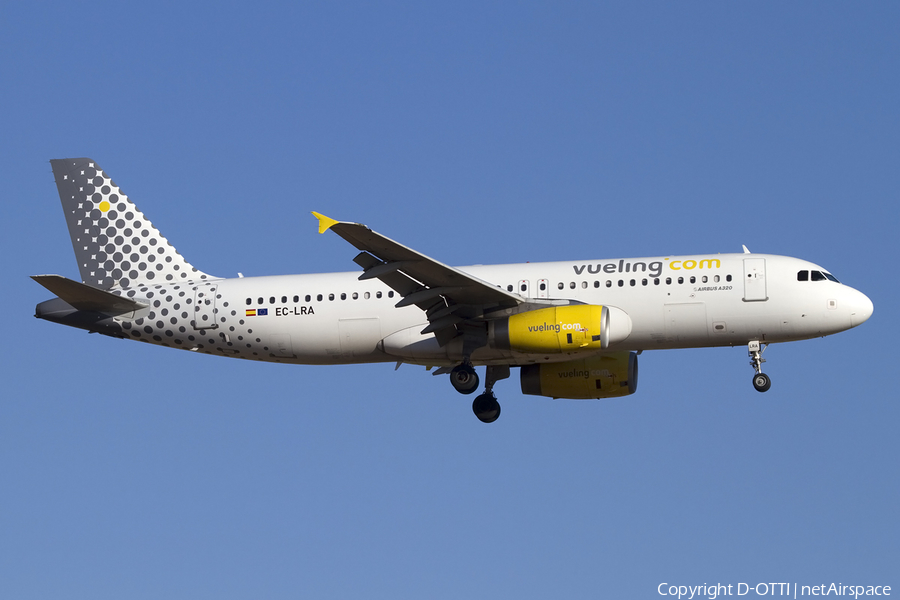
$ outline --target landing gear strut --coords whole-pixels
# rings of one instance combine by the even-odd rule
[[[501,408],[499,403],[494,395],[492,390],[495,383],[499,380],[510,377],[510,369],[508,365],[502,365],[500,366],[488,366],[486,369],[486,379],[485,392],[475,398],[472,407],[477,418],[482,422],[487,423],[491,423],[497,420],[500,416]]]
[[[761,346],[759,341],[751,341],[748,345],[748,352],[751,359],[750,363],[756,372],[752,380],[754,388],[759,392],[764,392],[770,389],[771,385],[771,379],[766,374],[762,373],[761,366],[766,360],[761,357],[761,355],[767,345]]]

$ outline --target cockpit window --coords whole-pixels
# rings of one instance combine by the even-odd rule
[[[814,271],[800,270],[797,275],[797,281],[831,281],[836,283],[840,283],[834,276],[827,272],[812,270]]]

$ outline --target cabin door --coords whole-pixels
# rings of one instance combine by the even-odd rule
[[[216,306],[217,284],[205,284],[195,287],[194,310],[194,316],[192,323],[195,329],[214,329],[218,327],[216,320]]]
[[[766,276],[766,266],[764,258],[746,258],[743,260],[744,268],[744,295],[743,300],[747,302],[764,301],[768,299],[767,295]]]
[[[360,318],[358,319],[339,319],[338,325],[341,354],[344,358],[350,358],[369,355],[375,351],[379,342],[382,338],[379,318]]]

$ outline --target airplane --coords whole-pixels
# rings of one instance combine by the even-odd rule
[[[320,233],[334,232],[360,251],[352,260],[363,272],[224,278],[203,273],[186,261],[92,158],[75,158],[50,160],[80,272],[80,282],[56,274],[31,277],[57,297],[37,304],[35,317],[113,337],[232,358],[307,365],[375,363],[417,364],[449,378],[456,391],[470,395],[481,387],[476,367],[485,366],[485,390],[474,399],[473,410],[480,422],[493,423],[502,411],[492,388],[519,367],[521,393],[555,398],[596,399],[627,396],[637,391],[638,355],[645,350],[746,346],[754,371],[752,384],[760,393],[769,390],[772,380],[762,372],[762,353],[769,344],[822,337],[856,327],[873,315],[873,304],[863,293],[843,284],[824,268],[798,258],[749,253],[692,255],[450,267],[357,223],[337,221],[314,211]]]

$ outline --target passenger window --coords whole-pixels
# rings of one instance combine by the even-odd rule
[[[513,290],[513,287],[510,283],[507,287],[507,291],[510,292],[514,291]]]
[[[287,296],[282,296],[281,301],[284,304],[288,303],[287,302]]]
[[[335,295],[332,293],[331,292],[328,296],[329,301],[333,301],[335,299]]]
[[[295,303],[298,303],[299,301],[299,295],[295,295],[293,298],[293,302]]]
[[[370,299],[370,292],[365,292],[364,295],[364,299]]]
[[[612,282],[611,280],[607,280],[606,283],[606,287],[608,288],[612,287]]]
[[[393,292],[392,290],[388,292],[388,298],[393,298],[394,296],[394,290]]]
[[[246,304],[249,305],[253,304],[252,303],[252,299],[251,298],[247,298],[246,300]]]
[[[558,285],[558,289],[561,290],[565,289],[564,288],[564,285],[561,281]]]
[[[546,284],[542,282],[542,284],[541,282],[539,288],[541,291],[545,291],[546,289]]]
[[[660,283],[660,279],[658,278],[654,278],[654,285],[659,285]]]
[[[340,299],[342,300],[346,300],[347,296],[347,294],[345,293],[341,293],[340,295]]]
[[[634,279],[631,279],[630,282],[630,286],[635,286],[636,282]]]
[[[594,283],[594,288],[599,288],[600,286],[600,282],[599,280],[595,280]]]
[[[648,280],[646,279],[642,279],[642,284],[643,286],[647,286],[648,284]]]
[[[322,294],[318,294],[316,298],[318,302],[323,300],[323,296]]]
[[[708,281],[708,277],[706,276],[702,276],[701,281],[703,283],[707,283]]]
[[[690,279],[690,283],[692,284],[696,283],[696,278],[695,276],[691,276]]]
[[[730,274],[726,276],[726,280],[727,282],[731,282],[732,280],[732,274],[731,276]]]
[[[521,292],[526,292],[527,288],[527,285],[525,284],[521,284],[520,289]]]
[[[620,279],[619,281],[618,279],[618,285],[619,287],[623,287],[624,285],[624,281]]]
[[[358,299],[358,294],[357,292],[353,292],[352,295],[352,299],[354,299],[354,300]]]
[[[575,289],[576,287],[576,283],[574,282],[570,282],[570,289]]]
[[[382,298],[382,293],[381,291],[377,291],[376,294],[376,298],[378,299]]]
[[[797,276],[797,280],[800,281],[808,281],[809,279],[809,271],[807,270],[802,270],[798,272]]]
[[[672,281],[673,280],[669,277],[666,278],[666,283],[667,285],[671,285]]]
[[[583,281],[582,284],[582,289],[587,289],[588,285],[589,284],[585,281]]]
[[[306,295],[305,298],[305,302],[309,302],[311,301],[311,297],[310,295]]]
[[[679,285],[684,283],[684,279],[683,277],[679,277],[677,281]]]
[[[269,302],[270,304],[274,304],[275,302],[275,297],[270,297]]]
[[[259,299],[258,297],[258,304],[260,304],[260,305],[264,303],[264,298],[260,297]]]
[[[716,283],[720,282],[720,277],[719,275],[715,275],[714,278],[714,282],[716,282]]]

